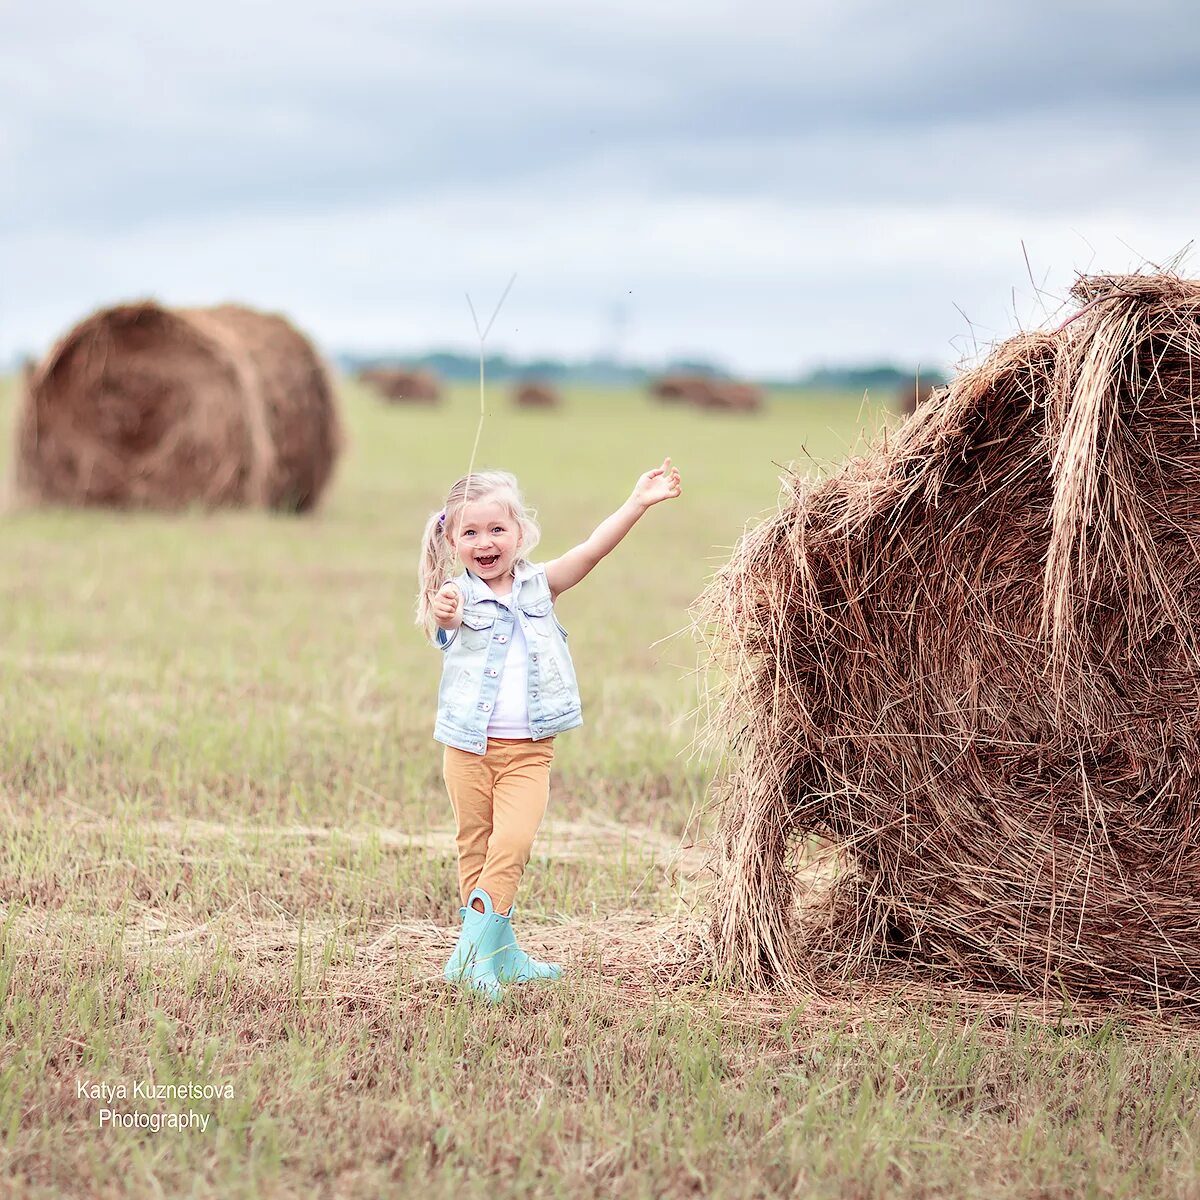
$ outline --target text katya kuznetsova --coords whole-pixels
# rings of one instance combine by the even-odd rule
[[[232,1084],[198,1084],[194,1083],[172,1084],[155,1084],[151,1082],[138,1080],[130,1084],[121,1081],[114,1083],[77,1080],[77,1098],[112,1103],[119,1100],[133,1099],[152,1100],[202,1100],[232,1099],[234,1095]]]

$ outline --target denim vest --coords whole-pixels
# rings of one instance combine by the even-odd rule
[[[527,702],[530,727],[534,741],[544,739],[583,724],[578,686],[566,641],[567,633],[557,622],[544,566],[521,562],[515,569],[510,607],[500,602],[489,586],[468,570],[453,580],[463,594],[462,625],[456,630],[436,630],[436,642],[444,654],[434,738],[447,745],[482,755],[486,752],[488,723],[499,691],[499,682],[515,620],[519,620],[528,644]]]

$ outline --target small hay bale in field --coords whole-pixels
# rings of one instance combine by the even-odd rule
[[[696,606],[723,673],[712,732],[727,737],[733,763],[720,785],[720,859],[709,939],[716,967],[757,985],[829,972],[857,977],[903,962],[949,981],[1166,1004],[1200,1000],[1200,285],[1172,275],[1081,278],[1072,294],[1081,307],[1057,330],[1013,337],[870,450],[827,479],[788,478],[780,513],[746,534]],[[802,859],[813,844],[826,847],[836,867],[818,887]]]
[[[334,393],[327,372],[310,342],[283,318],[232,305],[201,309],[168,309],[149,301],[100,310],[70,331],[26,379],[17,425],[16,487],[23,499],[69,504],[172,508],[190,505],[260,505],[290,511],[306,511],[316,504],[331,474],[342,443]]]
[[[929,400],[937,390],[937,386],[932,383],[923,381],[917,376],[912,381],[904,383],[896,392],[895,403],[895,410],[902,415],[910,415],[916,411],[917,407]]]
[[[764,394],[762,389],[755,384],[730,380],[710,380],[706,393],[696,398],[695,403],[705,409],[748,413],[761,411],[764,404]]]
[[[375,390],[388,401],[395,403],[411,403],[434,404],[442,400],[442,384],[437,374],[431,370],[422,368],[377,367],[363,370],[359,375],[359,379]]]
[[[542,408],[557,408],[562,406],[562,396],[558,389],[545,381],[522,381],[514,390],[514,403],[519,407]]]
[[[706,376],[691,374],[677,373],[661,376],[651,384],[650,390],[653,397],[662,401],[670,402],[703,403],[709,396],[713,380]]]

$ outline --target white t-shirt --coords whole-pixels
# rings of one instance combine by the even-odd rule
[[[527,693],[527,641],[518,615],[514,614],[512,630],[499,680],[499,688],[487,728],[488,735],[503,738],[532,738],[532,731],[529,723]],[[496,595],[497,600],[512,609],[512,592],[505,595]]]

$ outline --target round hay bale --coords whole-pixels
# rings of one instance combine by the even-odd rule
[[[331,474],[342,443],[334,395],[327,373],[311,344],[283,318],[232,305],[203,309],[168,309],[149,301],[100,310],[70,331],[26,379],[17,424],[16,487],[22,499],[66,504],[169,508],[193,505],[259,505],[290,511],[307,511],[315,505]]]
[[[704,393],[696,396],[694,402],[700,407],[711,410],[750,413],[762,411],[764,404],[764,391],[755,384],[730,380],[710,380]]]
[[[411,403],[434,404],[442,400],[442,384],[436,373],[429,369],[396,367],[376,367],[365,369],[359,373],[359,380],[371,387],[385,399],[393,403]]]
[[[1014,337],[868,452],[825,480],[787,477],[780,513],[747,533],[698,603],[696,617],[723,669],[714,735],[734,752],[719,790],[719,862],[708,941],[717,967],[758,985],[817,973],[861,976],[901,965],[953,982],[1162,1004],[1195,1002],[1200,993],[1200,442],[1200,285],[1169,275],[1086,278],[1073,289],[1080,309],[1057,330]],[[807,850],[826,846],[830,868],[815,871]]]
[[[514,403],[519,407],[539,408],[544,409],[562,407],[562,396],[558,389],[546,382],[529,380],[519,383],[514,391]]]
[[[667,402],[679,401],[700,404],[706,401],[710,393],[712,385],[715,381],[706,376],[682,373],[663,375],[655,380],[650,387],[651,394],[654,398]]]

